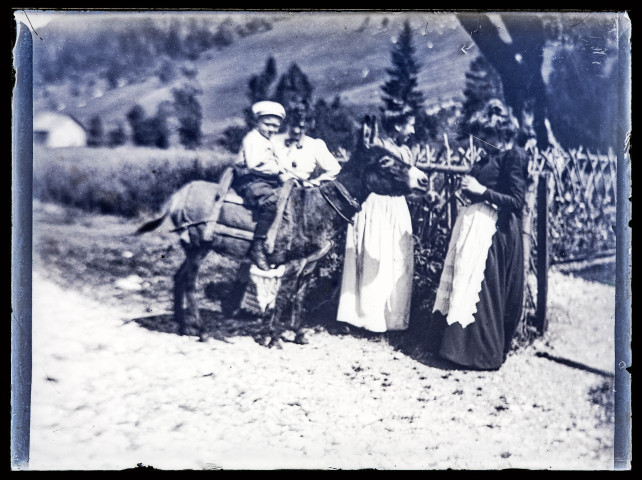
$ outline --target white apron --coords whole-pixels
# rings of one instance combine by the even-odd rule
[[[343,276],[337,320],[375,332],[383,332],[391,330],[404,330],[408,328],[411,299],[413,272],[413,243],[411,218],[405,197],[401,196],[397,197],[384,196],[372,193],[363,204],[361,210],[355,217],[354,225],[348,225]]]
[[[464,328],[473,322],[482,285],[488,252],[492,243],[492,237],[496,231],[497,209],[486,202],[470,204],[459,212],[452,232],[436,297],[433,312],[438,311],[445,315],[448,324],[460,323]]]

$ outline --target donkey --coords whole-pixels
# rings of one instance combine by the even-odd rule
[[[274,251],[266,257],[270,263],[292,266],[297,273],[290,288],[294,297],[289,328],[297,333],[295,341],[307,342],[299,334],[301,306],[307,283],[300,277],[309,275],[317,260],[328,252],[333,241],[354,215],[371,192],[395,196],[426,191],[428,182],[427,175],[415,167],[407,164],[377,141],[377,118],[366,116],[362,124],[356,148],[335,180],[316,187],[293,187],[287,203],[284,215],[274,243]],[[140,234],[157,229],[168,216],[181,236],[181,245],[187,256],[174,276],[174,318],[179,326],[179,333],[184,334],[188,326],[198,328],[201,341],[208,337],[200,317],[195,296],[195,287],[200,265],[211,251],[233,259],[249,262],[249,251],[251,243],[251,232],[247,239],[233,237],[219,233],[205,236],[207,220],[219,192],[219,183],[198,180],[186,184],[171,197],[161,217],[143,224],[135,233]],[[251,210],[244,206],[224,203],[219,218],[219,223],[252,232],[255,224]],[[281,333],[273,321],[283,312],[281,307],[274,310],[270,324],[272,346]],[[191,321],[188,325],[184,303],[185,299]]]

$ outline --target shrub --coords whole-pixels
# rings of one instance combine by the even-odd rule
[[[158,212],[172,193],[189,181],[198,179],[215,180],[226,166],[231,165],[234,156],[218,151],[201,151],[167,150],[127,147],[121,147],[116,149],[100,148],[38,149],[34,150],[34,199],[59,203],[98,213],[122,215],[128,217]]]

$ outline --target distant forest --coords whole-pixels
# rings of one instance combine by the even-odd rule
[[[179,16],[169,14],[153,17],[132,15],[127,21],[87,22],[81,20],[70,29],[68,23],[54,21],[46,27],[52,41],[42,42],[35,51],[35,86],[39,94],[46,97],[50,88],[67,83],[71,96],[80,97],[92,89],[110,89],[138,83],[156,76],[162,85],[170,86],[180,79],[194,77],[194,65],[206,52],[223,49],[250,36],[270,31],[284,16],[250,15],[245,18]],[[546,58],[540,60],[545,87],[546,118],[550,120],[551,129],[560,144],[566,148],[580,145],[604,150],[613,146],[617,136],[618,110],[618,42],[616,26],[603,19],[590,18],[577,24],[551,17],[544,19],[542,31],[517,33],[515,40],[546,52]],[[504,64],[502,54],[508,60],[522,62],[527,60],[532,51],[515,54],[496,49],[491,54],[472,56],[466,76],[463,110],[434,113],[430,119],[421,109],[425,104],[412,105],[423,116],[422,122],[430,131],[430,135],[418,130],[418,138],[424,141],[439,134],[454,117],[465,116],[489,94],[502,94],[505,71],[498,74],[496,67]],[[197,101],[199,89],[185,86],[175,95],[190,102]],[[228,130],[220,142],[232,150],[241,132]],[[339,110],[340,102],[337,91],[337,99],[323,99],[320,108]],[[347,111],[335,115],[342,128],[350,124]],[[259,66],[247,74],[248,89],[250,80],[262,74]],[[298,71],[295,75],[307,81],[305,71]],[[340,146],[348,141],[338,138],[335,143]],[[431,68],[418,61],[417,68]],[[197,145],[201,141],[197,138],[191,142]],[[165,143],[161,141],[155,145],[163,147]]]
[[[133,16],[126,22],[114,21],[107,23],[92,22],[92,30],[75,31],[73,35],[69,34],[65,25],[52,24],[47,27],[58,41],[43,44],[34,60],[42,84],[55,84],[70,80],[81,81],[86,74],[106,80],[111,88],[123,83],[135,83],[155,74],[164,83],[170,82],[178,75],[177,62],[197,60],[202,53],[213,48],[220,49],[232,44],[236,39],[271,30],[274,19],[253,17],[241,24],[229,18],[216,23],[210,18],[181,17],[163,18],[137,18]]]

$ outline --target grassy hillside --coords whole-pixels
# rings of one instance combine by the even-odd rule
[[[422,65],[419,81],[428,105],[461,96],[464,85],[464,74],[476,51],[468,35],[451,14],[407,13],[266,13],[240,14],[202,12],[194,16],[202,21],[220,22],[227,19],[238,24],[256,15],[271,20],[271,30],[244,37],[235,37],[231,45],[219,49],[211,48],[192,63],[197,73],[196,78],[202,87],[203,131],[207,137],[217,136],[228,124],[241,121],[241,111],[247,104],[246,90],[249,77],[260,72],[269,56],[275,57],[279,76],[295,61],[315,86],[315,97],[329,99],[339,94],[343,102],[357,106],[380,105],[380,87],[386,79],[385,69],[391,66],[390,48],[405,18],[409,18],[414,30],[416,57]],[[142,81],[109,89],[95,80],[93,90],[81,88],[68,82],[61,85],[47,85],[49,99],[45,99],[40,90],[35,93],[35,111],[42,110],[55,98],[59,110],[73,115],[86,125],[92,116],[101,115],[107,129],[117,121],[125,122],[125,114],[138,102],[149,114],[153,114],[159,102],[171,98],[172,84],[164,85],[153,75]],[[89,35],[93,28],[107,28],[115,20],[105,14],[84,14],[71,21],[71,14],[59,13],[49,25],[39,29],[38,34],[46,40],[56,35]],[[169,21],[174,14],[149,12],[148,15]],[[133,13],[118,17],[119,28],[130,19],[138,18]],[[34,42],[35,48],[56,48],[50,43]],[[39,84],[37,67],[33,79]],[[91,65],[87,65],[87,72],[91,73]]]

